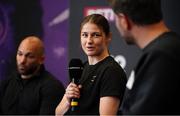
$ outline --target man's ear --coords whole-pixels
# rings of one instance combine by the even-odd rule
[[[127,15],[123,14],[124,13],[120,13],[116,15],[119,17],[119,21],[121,22],[119,22],[121,26],[122,27],[127,30],[130,30],[131,28],[131,24],[130,20]]]
[[[39,64],[43,64],[45,59],[45,56],[44,55],[40,57],[39,60]]]

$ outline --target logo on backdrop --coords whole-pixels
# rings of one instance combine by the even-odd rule
[[[126,82],[126,86],[130,91],[132,89],[135,79],[135,71],[133,70],[130,75],[127,83]]]
[[[96,14],[94,13],[99,14],[100,14],[106,17],[108,21],[113,22],[115,20],[115,16],[113,10],[109,7],[94,6],[92,7],[84,7],[84,16],[86,16],[92,14]]]
[[[4,41],[6,37],[7,31],[7,24],[8,26],[7,22],[8,24],[7,19],[8,21],[4,8],[3,10],[3,6],[2,8],[0,4],[0,17],[1,15],[0,20],[0,45],[3,44]]]
[[[122,55],[117,55],[115,56],[111,55],[120,66],[124,69],[125,69],[126,65],[127,61],[126,63],[126,58]]]
[[[69,9],[68,8],[66,9],[62,12],[57,15],[57,16],[52,19],[53,20],[49,22],[49,25],[50,27],[58,24],[68,19],[69,17]]]

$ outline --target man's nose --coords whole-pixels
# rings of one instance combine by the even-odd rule
[[[26,57],[25,56],[21,56],[20,59],[20,63],[23,64],[26,62]]]

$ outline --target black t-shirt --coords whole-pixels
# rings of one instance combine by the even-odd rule
[[[134,114],[132,115],[141,114],[162,114],[160,115],[167,114],[180,114],[180,96],[179,92],[180,88],[180,37],[174,33],[172,32],[167,32],[169,33],[164,33],[161,35],[147,46],[143,49],[143,53],[135,69],[135,75],[134,82],[131,89],[129,85],[127,89],[126,88],[125,97],[123,103],[121,106],[122,113],[125,114]],[[128,80],[127,84],[130,81]]]
[[[122,100],[124,93],[126,81],[126,76],[124,71],[120,66],[111,56],[108,57],[94,65],[89,65],[87,62],[85,65],[82,76],[79,83],[82,85],[81,94],[79,101],[79,105],[77,111],[76,110],[74,114],[80,114],[93,115],[91,114],[98,115],[99,113],[99,108],[100,98],[102,97],[109,96],[113,96],[118,98],[121,100]],[[73,114],[73,113],[69,111],[67,114]]]

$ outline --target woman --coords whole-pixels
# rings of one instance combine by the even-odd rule
[[[125,88],[126,82],[126,77],[125,73],[118,63],[111,57],[108,51],[108,46],[111,40],[111,34],[108,22],[105,17],[99,14],[93,14],[84,18],[81,24],[80,32],[81,44],[83,50],[88,57],[88,61],[84,67],[83,73],[79,82],[81,84],[77,85],[71,82],[67,87],[66,92],[62,100],[59,104],[56,109],[56,115],[70,114],[103,115],[113,115],[117,114],[120,104],[122,100]],[[78,109],[73,112],[70,111],[70,103],[72,98],[78,98],[79,102]]]

